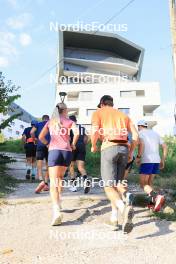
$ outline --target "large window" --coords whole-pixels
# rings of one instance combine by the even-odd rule
[[[70,101],[77,101],[79,96],[79,92],[75,91],[71,91],[69,92],[68,92],[67,96],[67,100]]]
[[[127,115],[131,114],[130,113],[130,108],[118,108],[118,110],[126,114]]]
[[[80,100],[85,101],[91,101],[92,99],[93,92],[91,91],[81,91],[80,94]]]
[[[122,97],[129,98],[138,97],[145,96],[145,91],[143,90],[129,90],[127,91],[120,91],[120,96]]]
[[[92,114],[97,110],[95,109],[87,109],[86,111],[86,115],[90,117],[92,116]]]

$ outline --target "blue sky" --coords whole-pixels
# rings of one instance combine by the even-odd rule
[[[57,32],[50,32],[49,23],[53,21],[62,24],[75,23],[79,20],[85,24],[94,21],[101,23],[105,23],[114,13],[122,8],[129,0],[91,0],[87,1],[77,0],[72,1],[50,0],[1,0],[0,19],[0,67],[7,79],[11,79],[16,84],[21,86],[21,91],[22,96],[18,103],[33,115],[39,116],[45,113],[51,113],[54,103],[55,87],[54,83],[50,83],[49,76],[51,72],[55,75],[55,68],[51,71],[36,83],[36,82],[44,72],[56,63],[57,43]],[[171,38],[169,26],[169,15],[168,0],[147,0],[136,0],[116,18],[110,23],[123,24],[128,24],[128,32],[119,32],[119,34],[128,39],[145,48],[145,55],[141,81],[159,81],[161,88],[161,95],[162,103],[160,108],[157,112],[159,118],[163,121],[170,117],[169,121],[173,122],[173,114],[174,88],[171,50]],[[161,125],[164,127],[168,124],[164,123]]]

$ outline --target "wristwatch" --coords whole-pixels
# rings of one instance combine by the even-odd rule
[[[142,157],[138,155],[137,154],[137,158],[140,159]]]

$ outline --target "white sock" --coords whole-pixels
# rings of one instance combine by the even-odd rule
[[[111,221],[116,221],[118,218],[118,213],[117,209],[112,209],[111,216]]]
[[[57,204],[53,204],[53,212],[57,214],[60,213],[60,207],[59,203],[55,203]]]
[[[43,181],[43,180],[42,176],[39,176],[39,180],[42,181]]]
[[[123,213],[125,208],[124,202],[121,200],[117,200],[116,203],[117,208],[119,209],[121,213]]]

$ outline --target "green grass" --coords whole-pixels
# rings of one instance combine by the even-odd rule
[[[24,149],[23,144],[21,140],[10,140],[8,141],[3,142],[5,143],[0,143],[0,152],[9,152],[20,153],[24,153]]]
[[[17,180],[11,176],[9,176],[6,172],[6,164],[12,162],[12,161],[14,162],[15,161],[6,156],[0,155],[0,198],[3,198],[4,196],[12,191],[12,187],[13,188],[16,186],[17,182]]]

